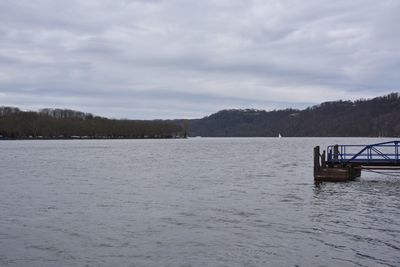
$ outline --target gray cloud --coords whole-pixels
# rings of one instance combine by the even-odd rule
[[[214,1],[154,0],[118,0],[56,1],[52,0],[18,1],[5,0],[0,2],[0,105],[15,105],[28,109],[40,107],[68,107],[107,116],[134,118],[202,117],[223,108],[272,108],[301,107],[326,100],[367,98],[398,90],[400,59],[400,36],[397,32],[399,21],[400,2],[391,0],[375,1],[370,0],[332,1],[313,0],[300,3],[293,0]]]

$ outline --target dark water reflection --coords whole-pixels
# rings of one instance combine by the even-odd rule
[[[364,172],[360,179],[352,182],[314,184],[312,176],[312,146],[336,143],[374,143],[374,139],[333,139],[291,138],[273,139],[264,138],[248,139],[232,139],[146,140],[51,141],[0,142],[0,266],[261,266],[400,266],[400,178]]]

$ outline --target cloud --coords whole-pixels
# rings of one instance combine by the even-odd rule
[[[398,90],[400,59],[399,47],[400,37],[395,31],[399,21],[400,2],[394,1],[350,0],[329,1],[313,0],[300,3],[292,0],[217,1],[213,0],[197,1],[171,0],[136,1],[122,0],[55,1],[45,0],[31,1],[25,0],[17,1],[5,0],[0,2],[0,105],[16,105],[26,108],[63,106],[113,117],[144,118],[200,117],[223,108],[275,108],[298,107],[329,100],[372,97]]]

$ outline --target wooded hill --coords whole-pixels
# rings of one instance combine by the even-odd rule
[[[30,111],[23,111],[13,107],[0,107],[0,139],[24,139],[35,138],[39,139],[88,138],[173,138],[185,137],[188,130],[190,136],[217,137],[275,137],[279,134],[286,137],[400,137],[400,97],[398,93],[393,93],[388,95],[367,100],[326,102],[303,110],[291,109],[267,111],[263,110],[246,109],[223,110],[201,119],[183,120],[123,120],[109,119],[82,112],[65,109],[43,109],[36,112]]]
[[[78,139],[95,138],[99,139],[114,138],[178,138],[184,135],[182,127],[175,123],[157,120],[151,121],[109,119],[82,112],[65,109],[42,109],[37,112],[29,111],[22,111],[17,108],[11,107],[0,107],[0,139],[69,139],[74,138]]]
[[[189,132],[190,136],[216,137],[275,137],[279,134],[288,137],[374,137],[384,136],[391,137],[396,137],[400,136],[400,99],[398,93],[393,93],[388,95],[367,100],[326,102],[303,110],[290,109],[269,111],[249,109],[241,110],[223,110],[204,118],[189,121]]]

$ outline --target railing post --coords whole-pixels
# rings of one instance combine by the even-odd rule
[[[339,147],[336,143],[336,145],[334,145],[334,153],[333,151],[334,155],[333,156],[334,160],[336,160],[337,161],[339,157]]]
[[[370,146],[367,151],[368,151],[367,155],[368,155],[367,159],[368,158],[367,162],[369,163],[372,158],[372,150]]]
[[[328,146],[328,155],[327,153],[328,157],[327,159],[329,160],[327,161],[330,161],[332,160],[332,150],[331,146]]]

